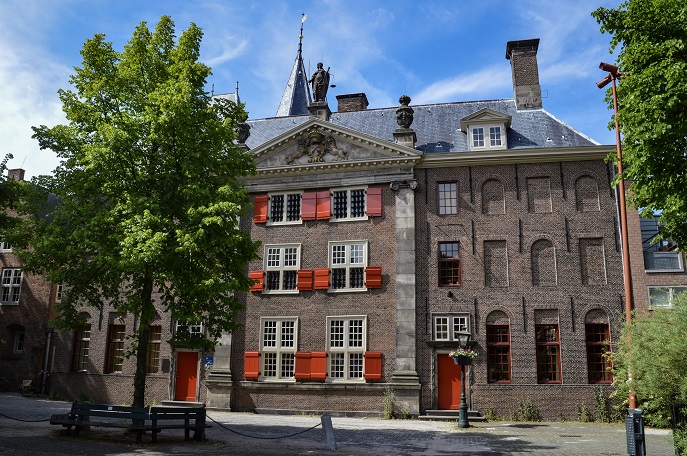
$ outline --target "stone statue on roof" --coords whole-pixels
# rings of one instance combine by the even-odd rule
[[[323,64],[320,61],[317,65],[317,69],[309,81],[312,85],[312,89],[313,99],[314,102],[324,102],[326,97],[330,79],[329,68],[325,71],[323,68]]]

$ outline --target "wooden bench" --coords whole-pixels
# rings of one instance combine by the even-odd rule
[[[194,431],[194,439],[201,440],[205,435],[205,429],[212,426],[206,425],[206,411],[204,407],[173,407],[161,406],[148,408],[97,404],[73,403],[69,414],[56,414],[51,417],[50,424],[66,426],[69,435],[73,426],[75,430],[74,435],[78,436],[81,429],[90,426],[123,428],[135,431],[137,435],[136,440],[140,444],[143,432],[152,431],[152,442],[157,442],[157,434],[164,429],[185,429],[185,440],[190,440],[190,430]]]

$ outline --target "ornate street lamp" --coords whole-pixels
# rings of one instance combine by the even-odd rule
[[[470,427],[468,419],[468,407],[466,401],[465,372],[465,366],[470,364],[472,358],[463,357],[459,358],[454,356],[454,361],[456,364],[460,364],[461,370],[461,394],[459,408],[459,415],[458,428],[466,428]],[[468,344],[471,337],[471,334],[467,332],[460,332],[456,334],[460,348],[465,350],[469,349]]]
[[[623,73],[619,71],[618,67],[607,63],[601,62],[599,68],[604,71],[608,72],[605,78],[596,83],[598,88],[601,89],[612,83],[612,91],[614,110],[614,116],[616,136],[617,167],[620,178],[618,183],[619,203],[619,208],[621,223],[621,232],[624,278],[625,304],[625,313],[626,321],[628,328],[632,321],[633,302],[632,283],[630,264],[629,242],[627,228],[627,217],[625,183],[623,175],[623,166],[621,141],[618,118],[618,103],[616,87],[616,81],[622,77]],[[630,384],[629,407],[635,409],[637,406],[636,398],[633,392],[631,384],[632,378],[631,374],[628,369],[628,380]]]

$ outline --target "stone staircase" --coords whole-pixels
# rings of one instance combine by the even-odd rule
[[[459,417],[459,410],[426,410],[425,415],[421,415],[417,418],[420,420],[435,421],[458,421]],[[487,420],[482,416],[480,415],[478,411],[472,410],[468,410],[468,422],[484,422]]]

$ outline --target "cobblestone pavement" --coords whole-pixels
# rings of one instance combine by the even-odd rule
[[[78,438],[67,436],[64,430],[47,422],[52,413],[68,413],[71,403],[24,397],[14,393],[2,393],[0,397],[0,455],[144,455],[148,456],[206,454],[258,456],[336,455],[349,456],[371,455],[384,456],[416,455],[431,456],[456,455],[597,455],[627,455],[624,424],[568,423],[525,423],[517,422],[475,423],[470,429],[458,429],[454,423],[407,420],[387,420],[352,418],[332,418],[337,447],[336,451],[325,451],[325,439],[319,416],[285,416],[236,413],[207,410],[212,428],[207,431],[207,441],[184,441],[182,430],[165,431],[159,435],[157,445],[145,436],[142,444],[135,444],[135,435],[112,429],[96,429],[82,433]],[[674,455],[670,431],[646,429],[647,455]]]

